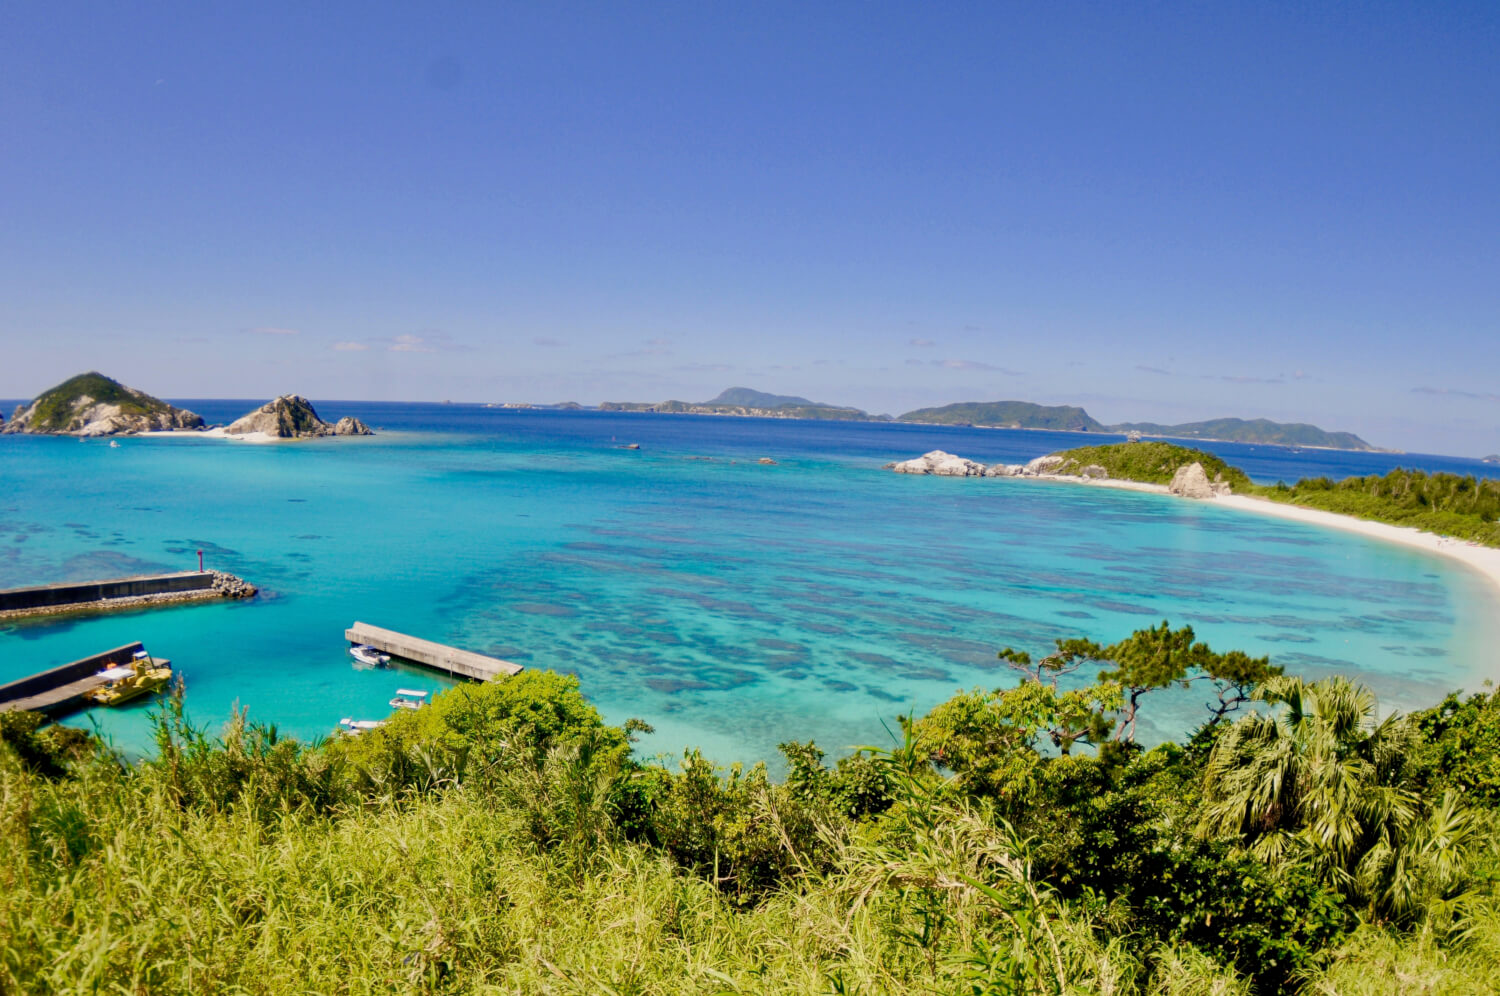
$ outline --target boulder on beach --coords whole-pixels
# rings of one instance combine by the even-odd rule
[[[193,412],[178,408],[96,372],[91,371],[71,378],[16,409],[9,423],[0,428],[5,433],[101,436],[152,431],[168,431],[203,428],[203,419]]]
[[[1037,476],[1055,473],[1067,461],[1065,457],[1056,454],[1038,457],[1025,464],[1021,472],[1025,476]]]
[[[231,436],[260,434],[279,439],[309,438],[337,435],[372,435],[372,431],[360,420],[347,416],[332,424],[321,419],[307,398],[296,395],[282,395],[228,425],[223,432]]]
[[[1194,462],[1178,468],[1168,488],[1170,494],[1197,499],[1211,499],[1229,492],[1228,484],[1216,484],[1210,481],[1201,463]]]

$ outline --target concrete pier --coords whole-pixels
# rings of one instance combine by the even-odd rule
[[[515,663],[436,643],[356,621],[345,633],[346,639],[353,645],[365,644],[398,658],[456,676],[482,681],[518,674],[524,668]]]
[[[256,593],[254,587],[231,575],[213,571],[189,571],[154,575],[144,575],[105,580],[65,583],[0,590],[0,619],[117,609],[251,596]]]
[[[53,718],[72,712],[89,704],[84,698],[85,693],[104,684],[97,674],[110,667],[130,664],[135,653],[144,649],[142,643],[135,642],[0,686],[0,712],[16,710],[36,711]],[[158,657],[155,662],[160,666],[169,666],[169,662]]]

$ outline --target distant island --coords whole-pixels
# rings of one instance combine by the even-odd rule
[[[602,402],[598,409],[602,411],[624,411],[776,418],[855,421],[888,420],[888,416],[874,416],[857,408],[825,404],[794,396],[775,395],[741,387],[731,387],[710,401],[698,403],[671,400],[657,403],[639,402]]]
[[[373,435],[373,431],[360,420],[351,416],[345,416],[333,424],[320,419],[310,401],[298,395],[282,395],[227,425],[221,435],[233,437],[253,437],[263,439],[292,439],[334,436]]]
[[[1190,498],[1253,498],[1351,518],[1398,526],[1500,549],[1500,481],[1442,472],[1433,473],[1397,468],[1385,474],[1335,480],[1325,477],[1303,479],[1294,484],[1258,485],[1243,471],[1211,453],[1161,442],[1140,442],[1081,447],[1048,454],[1023,465],[985,464],[937,450],[913,459],[884,465],[895,473],[956,477],[1036,478],[1102,484],[1143,486]]]
[[[1500,454],[1493,454],[1483,458],[1482,462],[1489,464],[1500,464]]]
[[[1306,423],[1280,423],[1265,419],[1250,420],[1227,418],[1173,425],[1142,422],[1107,425],[1094,420],[1083,408],[1072,406],[1046,406],[1020,401],[967,402],[917,410],[900,415],[897,421],[952,425],[1128,434],[1135,433],[1145,436],[1368,451],[1376,448],[1352,433],[1327,431]]]
[[[964,402],[910,411],[898,417],[897,421],[932,424],[1084,432],[1106,432],[1111,430],[1091,417],[1083,408],[1072,406],[1048,406],[1022,401],[999,401],[995,402]]]
[[[905,423],[1103,433],[1346,450],[1373,451],[1377,448],[1350,432],[1330,432],[1306,423],[1280,423],[1265,419],[1225,418],[1174,425],[1141,422],[1107,425],[1094,419],[1082,407],[1065,405],[1050,406],[1022,401],[964,402],[914,410],[896,417],[872,414],[858,408],[813,401],[803,397],[773,394],[735,386],[707,402],[602,402],[598,410],[851,421],[893,421]]]
[[[154,431],[194,430],[203,428],[204,420],[193,412],[181,409],[97,372],[92,371],[76,376],[44,392],[29,403],[18,406],[9,422],[0,432],[91,437]]]
[[[1125,433],[1134,431],[1146,436],[1197,439],[1335,449],[1371,451],[1377,449],[1356,435],[1345,432],[1329,432],[1307,423],[1280,423],[1265,419],[1245,420],[1237,418],[1222,418],[1213,420],[1173,425],[1150,423],[1125,423],[1111,426],[1109,431]]]

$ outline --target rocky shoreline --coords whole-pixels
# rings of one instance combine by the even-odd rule
[[[151,607],[223,600],[235,600],[253,598],[259,589],[237,576],[226,572],[210,571],[213,576],[212,586],[204,589],[105,599],[0,611],[0,622],[47,617],[101,613]]]
[[[915,459],[887,464],[883,469],[906,474],[961,477],[992,477],[1023,478],[1108,485],[1155,491],[1197,499],[1211,499],[1231,493],[1230,485],[1222,481],[1211,481],[1201,463],[1193,462],[1178,468],[1170,485],[1158,485],[1125,479],[1111,478],[1104,467],[1096,464],[1078,466],[1077,461],[1055,454],[1036,458],[1025,464],[985,464],[935,449]]]

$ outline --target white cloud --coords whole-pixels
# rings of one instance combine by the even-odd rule
[[[367,343],[356,341],[340,341],[333,344],[332,349],[336,351],[347,352],[367,351],[369,347]]]
[[[962,359],[931,360],[932,365],[943,367],[948,369],[996,372],[1010,376],[1021,376],[1022,372],[1016,371],[982,362]]]
[[[397,352],[420,352],[429,353],[435,351],[434,347],[428,344],[424,337],[414,334],[406,333],[395,336],[388,347],[388,351]]]

